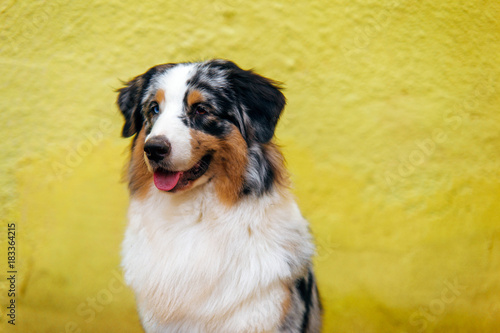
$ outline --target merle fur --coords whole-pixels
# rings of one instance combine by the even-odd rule
[[[312,267],[308,267],[306,274],[295,281],[294,285],[290,287],[290,291],[292,299],[291,303],[291,307],[280,328],[279,327],[279,332],[285,333],[288,332],[300,332],[302,333],[317,332],[321,331],[321,318],[323,310]]]

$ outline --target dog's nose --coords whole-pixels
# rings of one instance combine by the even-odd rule
[[[149,160],[156,162],[158,162],[167,156],[168,156],[171,150],[171,146],[169,142],[166,138],[158,137],[153,137],[146,142],[144,146],[144,150]]]

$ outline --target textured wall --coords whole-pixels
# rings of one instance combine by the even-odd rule
[[[3,1],[0,5],[0,115],[2,146],[0,153],[0,202],[2,224],[0,228],[0,325],[6,327],[7,284],[5,279],[6,223],[17,223],[17,332],[138,332],[140,328],[131,292],[122,286],[119,268],[119,248],[125,224],[127,200],[126,186],[118,181],[127,155],[127,140],[118,138],[122,121],[113,103],[120,83],[158,63],[223,57],[285,83],[288,105],[277,132],[294,178],[296,195],[306,217],[310,220],[318,243],[317,272],[325,306],[325,332],[498,332],[500,328],[500,176],[499,98],[500,6],[496,1],[373,0],[273,2],[263,1],[171,1],[163,2],[54,0],[25,2]]]

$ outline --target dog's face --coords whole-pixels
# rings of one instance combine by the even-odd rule
[[[251,183],[251,168],[255,168],[255,154],[265,154],[264,149],[258,148],[266,145],[273,137],[275,127],[285,103],[285,98],[273,82],[250,71],[242,70],[231,62],[220,59],[201,63],[168,64],[156,66],[127,83],[126,87],[119,90],[118,105],[125,118],[122,136],[129,137],[135,134],[129,178],[132,192],[153,182],[158,190],[173,193],[185,191],[213,180],[221,197],[232,200]]]

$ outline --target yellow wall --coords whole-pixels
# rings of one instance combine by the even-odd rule
[[[0,152],[0,203],[2,223],[0,237],[0,325],[12,329],[6,323],[7,285],[5,277],[7,223],[17,223],[17,332],[139,332],[139,325],[131,292],[122,286],[118,264],[127,204],[126,185],[119,183],[121,169],[126,159],[128,141],[119,137],[122,120],[114,104],[120,83],[158,63],[196,60],[223,57],[285,83],[288,105],[277,132],[294,178],[294,190],[304,214],[310,221],[318,243],[317,272],[325,306],[325,332],[498,332],[500,328],[500,86],[500,4],[493,0],[296,1],[292,2],[244,1],[80,1],[58,0],[33,2],[3,1],[0,6],[0,117],[2,145]]]

